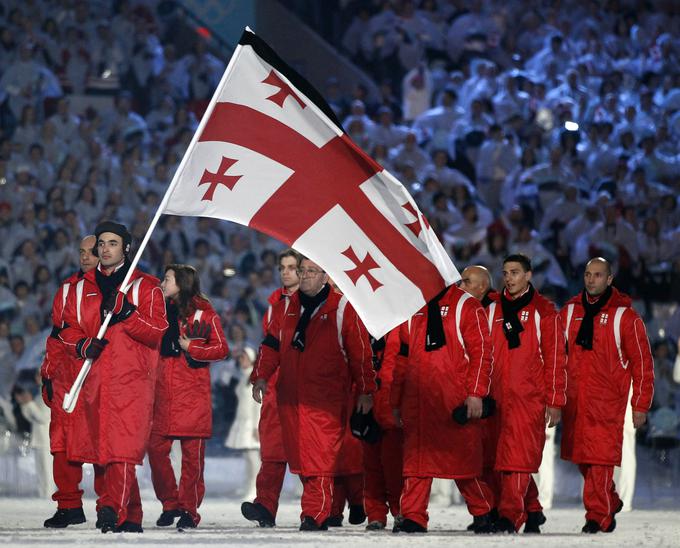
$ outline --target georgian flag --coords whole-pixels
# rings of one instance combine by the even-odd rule
[[[330,107],[310,84],[286,65],[265,42],[246,29],[160,207],[163,214],[213,217],[232,221],[257,229],[290,245],[323,268],[348,298],[372,335],[378,338],[410,317],[437,293],[461,277],[405,187],[355,145],[344,132]]]

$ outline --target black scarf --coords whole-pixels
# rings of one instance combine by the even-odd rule
[[[174,356],[178,356],[182,350],[179,344],[180,329],[179,331],[179,308],[173,300],[166,300],[166,305],[168,328],[165,332],[161,341],[160,354],[165,357]]]
[[[447,287],[427,303],[427,329],[425,343],[425,351],[428,352],[434,351],[446,345],[446,340],[439,302],[450,288]]]
[[[486,309],[495,301],[489,297],[490,290],[483,297],[481,301],[482,306]]]
[[[531,283],[530,283],[525,294],[515,300],[511,300],[507,298],[504,290],[501,294],[501,303],[503,315],[503,328],[510,350],[520,346],[520,334],[524,329],[518,317],[518,313],[530,303],[535,293],[535,291]]]
[[[298,290],[301,306],[304,308],[298,321],[294,335],[290,345],[302,352],[305,348],[305,333],[313,312],[327,299],[331,289],[330,285],[327,283],[316,296],[309,296]]]
[[[584,309],[584,316],[576,337],[576,344],[587,350],[592,350],[594,323],[594,318],[607,303],[612,294],[612,287],[610,285],[595,303],[589,303],[585,288],[582,293],[582,305]]]
[[[95,270],[95,276],[96,282],[102,294],[102,300],[100,310],[102,322],[105,316],[104,306],[107,302],[112,294],[116,291],[123,281],[131,265],[131,264],[126,256],[124,263],[119,269],[107,276],[97,268]]]

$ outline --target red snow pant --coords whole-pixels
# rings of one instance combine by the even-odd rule
[[[429,517],[427,511],[433,477],[405,477],[403,490],[400,502],[402,516],[415,522],[427,528]],[[479,478],[454,479],[461,494],[465,500],[470,514],[474,516],[480,516],[488,513],[494,508],[495,504],[492,491],[486,483]]]
[[[311,517],[317,525],[321,525],[331,514],[331,510],[334,490],[334,477],[330,476],[299,476],[303,485],[303,491],[301,501],[301,522],[306,517]]]
[[[262,461],[260,469],[256,479],[256,489],[257,495],[254,502],[262,504],[271,514],[275,518],[277,514],[280,496],[285,476],[287,462],[272,462]]]
[[[178,488],[170,458],[170,452],[174,438],[152,433],[149,442],[148,453],[153,485],[156,496],[162,503],[163,511],[180,510],[189,513],[197,526],[200,521],[200,515],[197,511],[205,494],[204,473],[205,439],[201,438],[180,438],[182,454],[182,459],[180,483]]]
[[[538,512],[542,512],[543,508],[539,500],[539,492],[536,484],[532,474],[530,479],[525,500],[526,512],[529,513]]]
[[[343,511],[345,507],[345,501],[351,506],[359,505],[363,507],[364,501],[363,502],[364,474],[354,474],[350,475],[335,476],[334,481],[333,498],[332,502],[330,516],[343,516]]]
[[[538,490],[531,473],[525,472],[510,472],[504,471],[498,473],[500,477],[501,494],[498,509],[499,515],[508,519],[513,523],[516,531],[526,522],[528,512],[539,512],[543,509],[538,498]]]
[[[117,526],[127,521],[141,525],[143,516],[140,494],[135,472],[135,465],[130,463],[116,462],[103,465],[94,465],[95,474],[94,487],[97,495],[96,510],[98,511],[107,506],[113,508],[118,517]]]
[[[400,512],[399,500],[403,486],[402,470],[403,458],[403,429],[385,429],[379,442],[372,444],[364,443],[364,468],[365,472],[364,489],[364,505],[369,523],[373,521],[377,521],[386,524],[388,510],[395,518]]]
[[[584,478],[583,497],[584,506],[586,510],[586,520],[592,520],[597,522],[603,531],[609,527],[621,501],[615,487],[613,477],[614,465],[579,464],[579,470]]]
[[[82,500],[83,490],[79,488],[82,480],[82,463],[78,462],[68,461],[65,450],[53,453],[53,476],[57,489],[51,498],[57,503],[58,509],[73,509],[82,507]]]

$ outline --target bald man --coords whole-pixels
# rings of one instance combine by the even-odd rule
[[[621,464],[623,435],[626,422],[631,422],[635,430],[643,425],[652,402],[654,381],[654,364],[644,322],[633,308],[631,299],[612,286],[613,275],[609,261],[597,256],[586,264],[583,291],[571,299],[560,312],[568,346],[568,371],[567,402],[564,409],[561,453],[563,459],[576,463],[584,478],[583,497],[586,522],[582,529],[584,533],[612,532],[616,526],[615,515],[624,507],[613,480],[614,467]],[[626,417],[629,400],[633,413]]]
[[[472,265],[465,268],[461,274],[461,279],[459,283],[459,287],[477,299],[488,312],[488,307],[494,302],[490,295],[494,293],[492,286],[492,278],[488,269],[481,265]],[[493,417],[488,417],[482,424],[483,456],[483,467],[482,478],[494,493],[494,500],[498,500],[500,496],[500,485],[498,476],[493,470],[495,461],[496,441],[495,429],[497,425]],[[499,517],[495,507],[492,511],[492,518],[494,522]],[[474,523],[468,526],[467,530],[474,530]],[[493,385],[489,394],[493,396]]]
[[[472,265],[465,268],[462,273],[459,287],[480,301],[485,308],[489,306],[493,301],[489,298],[488,294],[492,289],[492,280],[491,275],[486,267],[479,265]]]
[[[79,487],[82,476],[82,464],[68,461],[66,455],[66,440],[68,433],[68,416],[62,408],[62,404],[65,393],[69,390],[77,374],[78,360],[74,359],[59,338],[59,333],[63,327],[63,312],[67,296],[84,274],[97,266],[98,259],[94,252],[97,237],[90,235],[82,239],[79,246],[79,256],[80,270],[63,282],[54,298],[52,308],[52,331],[46,342],[45,358],[41,367],[41,374],[43,381],[43,399],[51,410],[50,429],[50,450],[53,456],[53,475],[57,488],[52,498],[57,502],[57,512],[43,523],[46,528],[64,528],[68,526],[86,522],[82,507],[82,491]]]

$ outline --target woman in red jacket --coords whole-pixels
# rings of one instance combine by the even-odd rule
[[[171,264],[165,267],[165,276],[161,285],[166,301],[169,327],[161,345],[161,356],[156,387],[153,425],[148,451],[154,489],[157,497],[163,503],[163,511],[157,522],[157,526],[170,526],[178,516],[177,528],[195,528],[201,519],[197,511],[205,491],[203,478],[205,442],[212,434],[211,388],[209,362],[224,359],[229,351],[219,318],[207,299],[200,292],[199,277],[195,269],[188,265]],[[178,490],[169,456],[174,439],[181,439],[182,457],[182,471]]]

